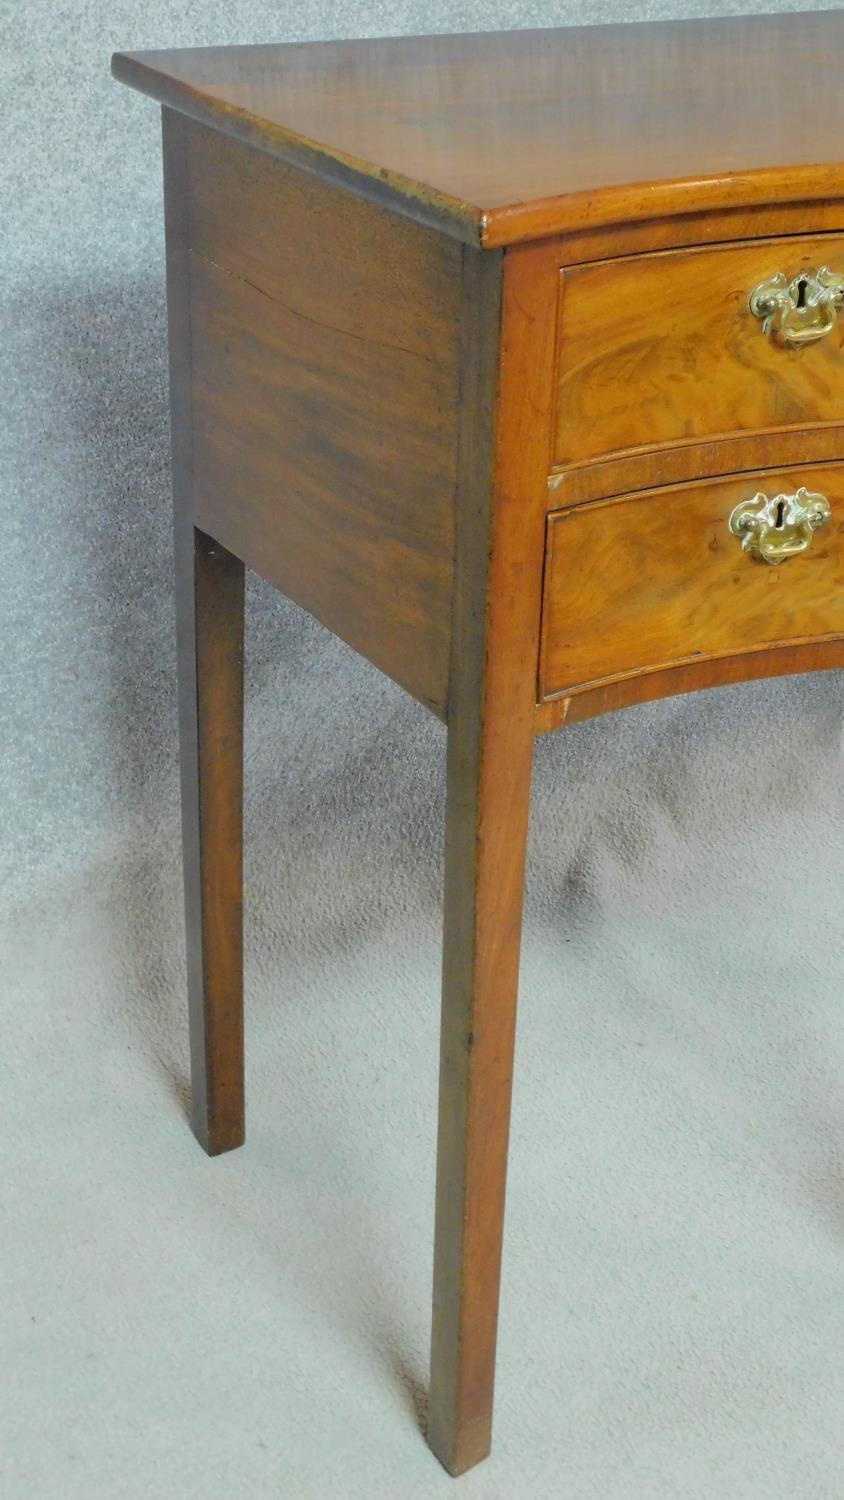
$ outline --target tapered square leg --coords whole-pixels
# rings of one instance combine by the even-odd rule
[[[244,565],[213,540],[196,530],[186,540],[192,547],[177,546],[178,637],[182,808],[191,1054],[192,1122],[196,1136],[208,1154],[217,1154],[241,1145],[244,1138],[242,883],[243,672]]]
[[[490,1443],[518,971],[525,842],[533,730],[501,737],[490,733],[491,725],[458,722],[449,733],[443,984],[429,1443],[450,1473],[458,1475],[488,1455]]]
[[[547,246],[528,246],[497,264],[491,252],[467,253],[464,263],[465,327],[448,720],[443,979],[431,1368],[428,1441],[447,1471],[457,1476],[487,1456],[490,1444],[525,854],[533,750],[546,499],[543,446],[524,442],[522,435],[538,417],[552,385],[553,321],[550,312],[559,273]]]

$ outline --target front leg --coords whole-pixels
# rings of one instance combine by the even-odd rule
[[[540,244],[509,253],[502,269],[490,252],[466,252],[464,293],[467,311],[449,694],[443,987],[429,1443],[448,1471],[457,1475],[487,1456],[490,1438],[525,852],[533,746],[546,502],[545,432],[551,377],[557,269],[553,248]]]
[[[459,715],[449,728],[442,1023],[429,1443],[448,1471],[458,1475],[488,1455],[490,1444],[524,868],[533,736],[533,722],[509,720],[504,706],[481,717]]]

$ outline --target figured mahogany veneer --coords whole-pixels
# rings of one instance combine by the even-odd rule
[[[798,470],[775,470],[642,492],[549,515],[540,668],[540,696],[545,699],[676,666],[809,642],[844,638],[844,464],[829,467],[807,465]],[[819,531],[806,555],[775,567],[749,559],[726,526],[733,508],[760,491],[770,495],[797,490],[801,484],[822,492],[831,502],[835,522]]]
[[[448,727],[442,1014],[429,1443],[454,1475],[484,1458],[490,1442],[525,846],[534,734],[652,697],[749,677],[844,666],[844,312],[815,344],[783,348],[748,308],[752,286],[776,272],[844,270],[844,93],[840,83],[844,14],[833,13],[472,36],[117,54],[115,75],[162,102],[163,119],[185,872],[194,1128],[207,1152],[230,1150],[244,1139],[241,848],[244,565],[260,572],[442,718]],[[773,567],[743,552],[728,520],[739,500],[804,488],[826,494],[832,515],[803,553]]]
[[[841,353],[843,332],[801,348],[783,349],[760,335],[760,324],[748,308],[748,291],[781,268],[791,275],[829,263],[844,265],[844,234],[817,237],[799,236],[630,257],[565,268],[561,274],[554,465],[565,469],[628,452],[682,446],[687,447],[685,477],[698,477],[717,456],[717,441],[752,434],[763,438],[840,422],[844,411],[844,360]],[[736,467],[749,467],[738,449],[732,460]]]

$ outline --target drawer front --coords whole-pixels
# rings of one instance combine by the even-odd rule
[[[579,688],[709,658],[729,657],[787,643],[844,638],[844,463],[758,473],[645,492],[549,514],[540,667],[540,699],[571,693]],[[743,547],[742,536],[729,529],[734,509],[762,493],[774,502],[762,541],[766,551],[806,544],[806,550],[771,564]],[[822,511],[805,493],[826,497],[829,517],[815,531],[805,517]],[[749,547],[759,538],[764,516],[750,524]]]
[[[715,438],[781,432],[841,421],[844,414],[844,312],[837,317],[833,292],[814,313],[805,303],[814,291],[811,281],[792,292],[798,306],[783,324],[776,315],[767,333],[748,305],[752,290],[781,271],[787,281],[825,266],[844,273],[844,234],[793,237],[637,256],[568,268],[561,272],[556,405],[553,463],[557,468],[587,464],[609,457],[705,443]],[[688,476],[712,470],[690,455]],[[684,477],[681,454],[671,466],[676,477]],[[791,343],[792,338],[820,334],[814,342]]]

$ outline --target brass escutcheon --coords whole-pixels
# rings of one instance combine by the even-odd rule
[[[770,564],[777,564],[806,550],[810,544],[815,531],[831,519],[831,508],[828,499],[820,493],[813,493],[801,486],[795,494],[780,494],[770,497],[761,492],[741,503],[731,512],[728,529],[740,540],[743,551]]]
[[[822,265],[816,272],[802,271],[789,280],[781,270],[756,286],[750,294],[749,307],[752,314],[761,322],[762,330],[772,341],[785,347],[796,347],[822,339],[835,327],[837,311],[844,303],[844,276]]]

